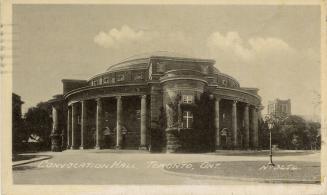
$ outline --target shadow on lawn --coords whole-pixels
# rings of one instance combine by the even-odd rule
[[[53,157],[49,155],[42,155],[18,154],[13,154],[12,159],[12,161],[17,163],[19,164],[14,164],[12,168],[13,171],[21,171],[33,169],[39,169],[35,166],[26,165],[28,164],[36,162],[45,160],[50,159]],[[18,162],[21,161],[23,162]]]
[[[23,166],[17,166],[13,167],[13,169],[11,170],[16,171],[22,171],[34,169],[39,169],[37,167],[33,166],[25,165],[21,165]]]
[[[13,163],[14,162],[25,160],[29,160],[40,156],[38,155],[25,155],[17,154],[13,154],[12,159]]]

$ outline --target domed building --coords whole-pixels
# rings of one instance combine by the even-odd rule
[[[223,149],[256,149],[258,145],[258,125],[260,117],[261,99],[256,88],[242,88],[236,79],[219,71],[214,65],[216,61],[209,59],[202,59],[186,57],[166,52],[159,52],[150,54],[134,56],[111,66],[105,71],[86,80],[63,79],[63,94],[54,96],[49,102],[53,105],[52,151],[60,151],[67,149],[104,149],[108,148],[123,149],[138,149],[165,152],[205,152]]]

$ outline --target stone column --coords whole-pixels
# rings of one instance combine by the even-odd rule
[[[71,145],[71,149],[76,149],[76,137],[75,137],[77,126],[77,107],[76,103],[73,103],[72,106],[72,124],[71,128],[72,132],[71,136],[72,135],[71,139],[72,139]]]
[[[84,149],[85,145],[85,141],[84,138],[85,140],[86,124],[87,118],[86,114],[87,116],[86,104],[86,100],[82,100],[84,101],[81,101],[81,143],[79,148],[82,149]]]
[[[249,147],[250,134],[249,129],[249,106],[246,102],[244,109],[244,125],[245,137],[245,141],[244,146],[247,150]]]
[[[146,95],[142,95],[141,100],[141,119],[140,124],[141,122],[140,135],[140,145],[139,149],[144,150],[148,149],[147,148],[146,141],[147,127],[146,120]]]
[[[252,145],[254,149],[258,148],[258,121],[257,110],[256,108],[252,108],[251,110],[252,114],[252,126],[251,124],[252,128],[253,136],[252,141]]]
[[[103,103],[101,98],[97,98],[96,101],[97,106],[96,107],[96,142],[95,149],[101,149],[101,142],[102,126],[102,117],[103,119],[102,114],[103,110],[102,105],[103,107],[102,103]]]
[[[116,97],[117,101],[117,119],[116,128],[117,130],[116,135],[116,149],[121,149],[122,135],[121,136],[122,122],[122,103],[121,96],[117,96],[119,97]]]
[[[233,147],[236,148],[238,147],[238,141],[237,136],[238,138],[237,131],[237,101],[234,100],[232,106],[232,124],[233,140]]]
[[[70,137],[71,129],[71,117],[72,119],[71,114],[70,106],[68,106],[67,109],[67,148],[68,150],[71,146],[71,135]]]
[[[215,126],[216,142],[216,149],[219,149],[220,147],[220,131],[219,133],[220,127],[220,113],[219,115],[220,110],[219,106],[220,100],[220,98],[216,98],[215,101],[215,106],[214,104],[215,110],[215,118],[214,123],[215,121],[215,125],[214,128]]]
[[[50,136],[51,138],[51,151],[57,152],[61,151],[61,147],[60,140],[61,136],[59,132],[58,117],[58,107],[57,105],[53,105],[52,108],[52,120],[53,118],[52,131]]]

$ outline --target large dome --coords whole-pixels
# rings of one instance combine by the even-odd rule
[[[124,59],[120,62],[116,64],[110,66],[106,71],[114,71],[130,69],[143,69],[147,68],[150,58],[154,58],[156,57],[161,58],[165,58],[184,59],[201,60],[197,58],[193,58],[187,55],[178,53],[177,52],[163,51],[157,51],[153,52],[143,53],[135,55],[134,55]],[[207,59],[203,59],[203,60],[208,61]]]
[[[153,51],[155,52],[150,52],[137,54],[129,57],[123,60],[123,61],[134,60],[134,59],[147,58],[154,56],[161,57],[166,57],[183,58],[191,58],[191,57],[184,54],[179,53],[175,52],[167,51]]]

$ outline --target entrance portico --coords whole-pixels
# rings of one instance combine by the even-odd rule
[[[109,141],[113,141],[113,139],[104,139],[106,129],[111,129],[107,133],[114,135],[114,143],[116,149],[122,149],[126,144],[123,143],[126,129],[123,117],[124,117],[123,108],[124,101],[128,101],[132,99],[139,99],[138,105],[134,111],[134,118],[139,121],[139,132],[128,132],[132,134],[135,133],[132,137],[139,138],[139,142],[138,147],[141,149],[147,149],[148,145],[147,140],[147,114],[146,95],[142,95],[140,96],[128,96],[102,97],[94,99],[83,100],[69,104],[67,111],[67,129],[69,130],[67,134],[67,148],[76,149],[94,148],[96,149],[109,148],[113,143],[105,143]],[[90,139],[85,135],[89,135],[92,130],[92,126],[95,126],[95,146],[86,146],[86,139]],[[108,113],[104,104],[109,103],[114,100],[116,101],[116,110],[113,110],[114,113]],[[90,106],[94,105],[95,102],[95,121],[88,120],[89,111],[88,110]],[[116,114],[115,121],[115,127],[111,128],[108,122],[110,119],[105,117],[113,116],[111,114]],[[92,121],[96,124],[91,124]]]

